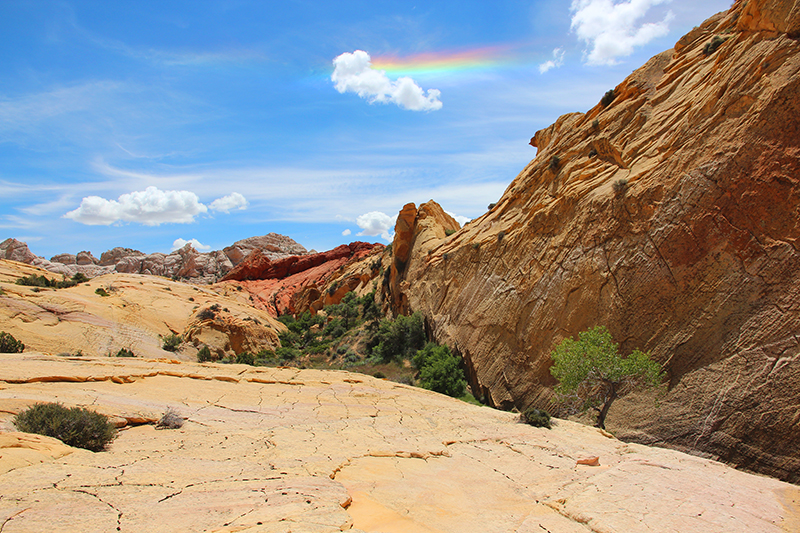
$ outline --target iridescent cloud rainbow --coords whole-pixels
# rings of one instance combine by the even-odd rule
[[[393,76],[412,76],[456,73],[465,71],[484,70],[511,65],[519,62],[517,57],[511,52],[511,46],[494,46],[462,51],[438,52],[424,53],[403,57],[387,55],[372,57],[372,67],[379,70],[384,70],[388,74]]]

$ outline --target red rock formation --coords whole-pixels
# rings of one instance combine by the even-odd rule
[[[394,306],[424,312],[435,337],[463,355],[474,392],[497,406],[523,409],[531,405],[551,409],[550,352],[558,342],[594,325],[607,325],[625,354],[635,348],[650,350],[669,373],[669,392],[656,406],[649,396],[630,396],[615,403],[607,423],[617,436],[703,453],[793,482],[800,482],[800,427],[797,404],[800,393],[800,122],[800,45],[796,38],[800,22],[800,2],[784,0],[739,0],[730,11],[713,17],[681,39],[675,49],[656,56],[616,87],[617,97],[610,105],[560,117],[553,125],[536,133],[532,142],[539,154],[507,188],[495,208],[419,258],[412,253],[401,283],[392,284]],[[711,54],[703,51],[716,35],[725,41]]]
[[[349,265],[360,262],[368,256],[378,253],[384,249],[383,245],[360,242],[355,242],[348,245],[342,245],[330,251],[304,256],[297,256],[271,261],[258,251],[254,252],[220,281],[229,282],[236,281],[252,294],[256,306],[266,309],[275,316],[286,313],[294,313],[306,310],[317,311],[323,306],[338,302],[347,290],[338,295],[338,301],[334,298],[338,293],[334,290],[328,299],[321,289],[340,270]],[[358,282],[348,281],[336,288],[348,287],[353,290],[372,279],[377,274],[377,270],[374,275],[358,278]],[[302,293],[302,298],[298,301],[295,296]]]

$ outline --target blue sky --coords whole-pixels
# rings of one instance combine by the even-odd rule
[[[170,252],[176,245],[196,239],[198,250],[220,249],[242,238],[278,231],[319,252],[353,240],[387,242],[395,216],[404,203],[437,200],[448,212],[467,219],[481,215],[537,152],[527,144],[534,133],[565,113],[586,110],[651,56],[673,46],[679,37],[708,17],[731,6],[730,0],[439,1],[426,3],[370,1],[181,1],[0,1],[0,241],[10,236],[27,242],[37,256],[88,250],[97,255],[118,245],[150,252]]]

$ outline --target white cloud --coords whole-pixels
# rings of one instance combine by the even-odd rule
[[[245,210],[249,206],[248,202],[242,194],[235,192],[231,194],[213,201],[209,207],[211,210],[226,213],[226,214],[233,210]]]
[[[200,202],[196,193],[184,190],[175,190],[163,191],[151,185],[144,191],[136,191],[122,195],[116,200],[110,200],[94,195],[83,198],[78,208],[62,216],[87,225],[109,225],[119,222],[134,222],[149,226],[156,226],[166,223],[192,223],[198,215],[206,214],[210,208]],[[244,196],[238,193],[234,193],[213,201],[210,205],[211,210],[227,213],[235,209],[247,209],[248,203]]]
[[[357,233],[358,236],[375,236],[379,235],[385,240],[390,242],[393,238],[393,230],[397,216],[391,217],[380,211],[372,211],[358,216],[356,220],[357,225],[362,228],[361,232]]]
[[[372,68],[369,53],[357,49],[354,53],[344,53],[333,59],[334,69],[331,79],[335,84],[335,89],[341,93],[354,92],[371,103],[377,102],[384,103],[394,103],[403,108],[416,111],[429,111],[441,109],[442,103],[439,99],[441,92],[436,89],[430,89],[426,92],[416,84],[412,78],[402,77],[394,82],[389,79],[383,70],[376,70]]]
[[[462,227],[468,222],[473,219],[463,216],[447,211],[446,212],[446,213],[456,220]]]
[[[173,242],[172,248],[172,252],[173,251],[183,248],[187,244],[191,244],[194,249],[200,251],[210,251],[212,246],[204,245],[196,239],[186,240],[179,238]]]
[[[586,58],[587,65],[609,65],[616,64],[619,58],[632,54],[635,47],[644,45],[656,38],[666,35],[674,16],[670,10],[660,22],[641,23],[640,21],[653,6],[669,2],[671,0],[632,0],[616,3],[612,0],[572,0],[571,9],[573,13],[571,27],[580,39],[587,43],[590,49]]]
[[[352,231],[350,229],[346,229],[342,232],[342,236],[347,236],[351,235]]]
[[[557,48],[553,50],[553,59],[547,61],[539,65],[539,70],[540,74],[543,74],[554,68],[558,68],[563,65],[564,51],[562,48]]]

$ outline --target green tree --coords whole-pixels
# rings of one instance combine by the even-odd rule
[[[378,330],[369,343],[376,358],[380,361],[386,363],[393,359],[398,360],[412,358],[417,351],[425,345],[426,337],[424,327],[424,320],[421,313],[416,312],[410,316],[398,316],[394,321],[386,320],[380,322]]]
[[[16,339],[11,334],[4,332],[0,332],[0,353],[22,353],[24,350],[24,344]]]
[[[437,344],[433,342],[428,342],[423,349],[417,351],[413,359],[414,364],[420,371],[419,385],[423,388],[459,398],[466,393],[466,382],[459,358],[451,353],[447,346]]]
[[[339,304],[330,305],[325,307],[324,309],[327,315],[331,317],[341,317],[342,323],[345,330],[348,330],[355,325],[355,322],[359,315],[359,300],[353,291],[346,293]]]
[[[551,354],[555,364],[551,367],[551,373],[559,382],[555,389],[557,402],[567,405],[578,411],[583,411],[593,408],[598,410],[596,426],[604,429],[606,416],[614,400],[634,390],[657,386],[664,379],[661,365],[650,359],[650,354],[635,350],[625,359],[620,355],[609,331],[603,326],[598,326],[578,334],[578,340],[570,338],[564,339]]]

